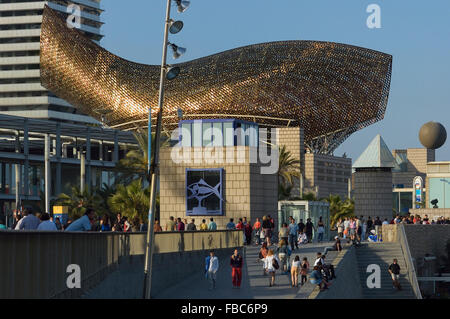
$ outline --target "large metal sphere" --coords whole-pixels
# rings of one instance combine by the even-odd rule
[[[446,130],[443,125],[437,122],[428,122],[422,126],[419,132],[419,140],[423,146],[429,149],[436,149],[440,147],[445,143],[447,136]]]

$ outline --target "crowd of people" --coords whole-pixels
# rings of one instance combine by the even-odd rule
[[[0,219],[0,230],[16,230],[39,231],[86,231],[109,232],[138,232],[147,231],[147,225],[139,218],[135,218],[129,221],[127,217],[118,213],[113,221],[107,214],[98,218],[95,212],[92,208],[87,208],[84,215],[76,220],[68,219],[63,223],[59,217],[53,217],[46,213],[36,213],[32,208],[28,207],[21,212],[17,211],[13,212],[13,224],[7,229],[3,219]],[[155,231],[162,231],[158,221],[155,221]]]

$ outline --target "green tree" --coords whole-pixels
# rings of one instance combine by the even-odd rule
[[[102,201],[98,194],[94,191],[89,191],[86,187],[82,193],[79,187],[72,187],[70,195],[64,193],[60,194],[55,202],[56,205],[69,206],[69,218],[76,219],[84,215],[85,211],[89,207],[93,208],[96,211],[97,215],[101,215],[103,212]]]
[[[340,196],[331,194],[325,199],[330,205],[330,224],[331,228],[334,228],[339,220],[348,217],[354,217],[354,201],[348,198],[344,201],[341,200]]]
[[[101,211],[102,215],[106,214],[111,218],[109,219],[114,219],[114,215],[109,205],[109,198],[113,196],[116,192],[116,185],[109,186],[105,183],[103,183],[102,187],[96,190],[96,195],[97,193],[100,202],[99,206],[101,207]]]
[[[127,185],[139,178],[150,182],[150,175],[148,171],[148,131],[141,130],[134,132],[134,136],[138,144],[138,148],[133,150],[128,151],[124,158],[120,160],[116,166],[116,170],[118,173],[118,184],[122,184]],[[169,145],[170,138],[165,132],[161,136],[161,141],[160,143],[161,147],[165,147]],[[152,133],[151,139],[152,149],[154,151],[155,143],[155,133]],[[152,150],[151,160],[153,160],[154,153]]]
[[[279,160],[278,175],[279,195],[279,199],[289,199],[291,196],[291,191],[294,183],[294,179],[300,177],[300,161],[292,156],[291,152],[287,150],[285,145],[282,145],[279,149]]]
[[[109,198],[108,202],[109,206],[114,213],[120,213],[124,216],[126,216],[131,220],[137,217],[146,220],[149,208],[149,189],[147,188],[144,189],[142,183],[142,179],[136,179],[130,184],[126,186],[118,183],[116,193]]]
[[[313,201],[317,201],[317,198],[314,192],[309,192],[303,195],[302,200]]]

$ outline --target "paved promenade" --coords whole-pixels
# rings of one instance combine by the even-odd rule
[[[291,288],[290,274],[283,274],[278,270],[276,276],[276,283],[274,287],[269,287],[269,276],[263,276],[263,264],[258,260],[259,246],[252,245],[244,248],[244,252],[240,252],[244,255],[243,277],[241,289],[232,289],[231,272],[231,268],[229,265],[229,259],[224,260],[220,260],[220,266],[217,281],[217,286],[215,290],[209,290],[209,283],[204,274],[203,269],[199,270],[198,274],[194,275],[180,283],[156,295],[156,298],[165,299],[181,299],[185,298],[194,299],[225,299],[229,298],[238,299],[264,298],[294,299],[292,298],[304,299],[308,297],[315,287],[308,281],[304,286],[297,288]],[[312,267],[317,252],[323,252],[324,246],[331,246],[332,243],[315,243],[302,246],[291,255],[291,261],[298,254],[300,258],[307,257]]]

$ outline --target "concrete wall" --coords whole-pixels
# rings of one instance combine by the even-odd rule
[[[414,171],[422,175],[427,173],[427,162],[435,162],[435,150],[428,149],[424,148],[407,148],[408,167],[408,171]]]
[[[417,260],[424,257],[426,253],[439,257],[442,255],[446,255],[446,244],[449,239],[450,241],[450,225],[405,225],[405,230],[412,257]]]
[[[404,225],[405,233],[407,238],[411,256],[418,263],[427,254],[438,257],[446,254],[446,244],[449,239],[450,241],[450,225]],[[398,241],[397,233],[398,229],[398,225],[382,225],[383,241],[386,242],[394,242]]]
[[[317,293],[317,288],[310,298],[319,299],[362,299],[362,291],[357,260],[354,246],[346,249],[339,253],[339,254],[333,262],[336,271],[337,277],[332,283],[330,289]]]
[[[126,275],[117,279],[115,284],[119,287],[129,285],[126,278],[140,278],[144,270],[144,258],[146,237],[146,233],[134,233],[130,234],[112,233],[23,232],[13,231],[0,231],[0,295],[0,299],[19,298],[78,298],[100,284],[99,297],[108,296],[105,291],[111,288],[112,284],[100,285],[109,275],[118,269]],[[230,254],[232,249],[243,246],[243,231],[216,231],[214,232],[171,232],[155,234],[155,250],[152,286],[156,292],[181,280],[194,272],[203,270],[202,265],[210,249],[214,249],[220,257]],[[66,269],[69,264],[78,264],[81,269],[81,289],[68,289],[66,284],[67,276]],[[111,292],[109,296],[127,298],[141,296],[142,287],[129,286],[130,290]]]
[[[393,214],[392,207],[393,196],[392,193],[392,173],[389,171],[369,171],[363,170],[359,171],[357,170],[354,175],[354,187],[355,209],[355,215],[360,216],[371,216],[373,220],[375,217],[379,216],[382,221],[385,218],[391,219]]]
[[[276,219],[278,194],[277,174],[261,174],[261,166],[266,166],[259,163],[250,163],[250,147],[236,147],[198,148],[184,148],[192,160],[180,163],[173,161],[171,153],[173,148],[161,148],[160,206],[160,218],[163,229],[170,216],[185,218],[189,220],[193,217],[198,228],[203,218],[209,221],[210,216],[198,216],[192,217],[186,216],[186,197],[185,192],[186,188],[185,175],[186,168],[224,168],[224,216],[214,216],[218,229],[224,229],[230,218],[234,218],[236,223],[239,218],[246,217],[253,222],[256,218],[269,214]],[[224,160],[221,164],[209,163],[200,156],[206,149]]]

